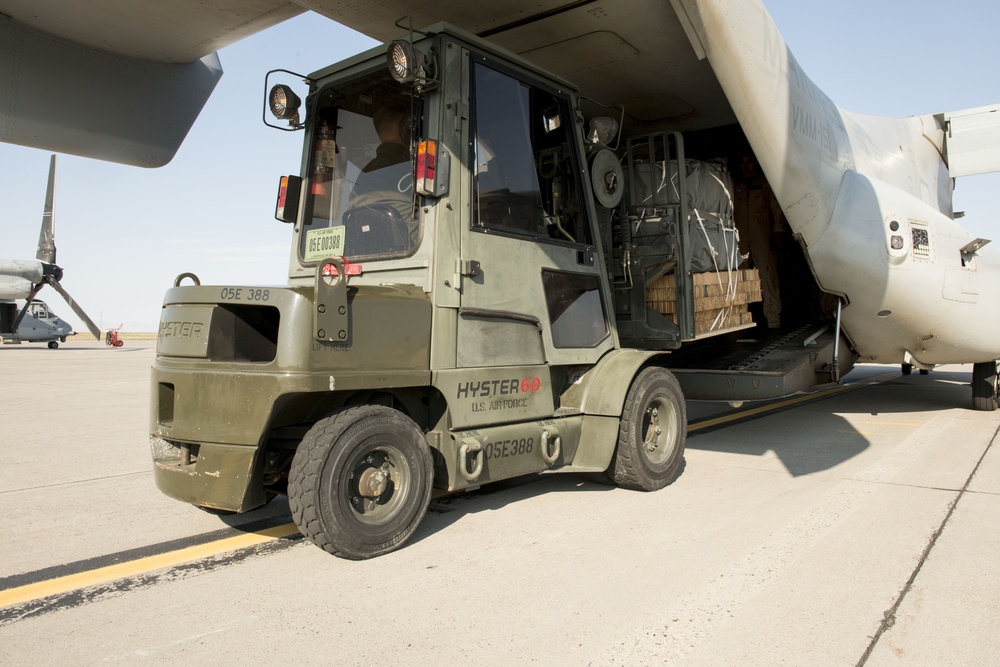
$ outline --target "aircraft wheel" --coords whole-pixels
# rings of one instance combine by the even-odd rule
[[[901,366],[901,371],[902,375],[906,376],[912,374],[913,367],[911,364],[903,363]]]
[[[434,470],[430,451],[420,427],[402,413],[384,406],[364,405],[345,409],[316,423],[304,437],[294,457],[289,475],[288,496],[293,518],[303,535],[329,553],[353,560],[371,558],[397,549],[410,537],[426,513],[430,500]]]
[[[652,491],[665,487],[676,478],[682,464],[686,430],[686,405],[677,380],[668,370],[657,367],[650,367],[640,372],[633,382],[626,398],[621,419],[616,454],[610,474],[618,486],[637,490]]]
[[[53,340],[48,342],[48,348],[51,349],[56,349],[60,346],[58,342]]]
[[[996,360],[974,364],[972,377],[973,409],[983,411],[995,411],[998,407],[998,389],[1000,389],[1000,377],[998,377],[998,368]]]

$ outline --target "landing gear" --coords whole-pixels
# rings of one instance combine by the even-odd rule
[[[1000,378],[998,378],[998,367],[996,361],[974,363],[972,378],[972,401],[973,409],[983,411],[996,411],[1000,402],[997,395],[1000,388]]]
[[[420,428],[401,412],[383,406],[368,405],[348,408],[317,422],[307,433],[295,454],[289,476],[288,495],[294,521],[304,536],[333,555],[355,560],[369,558],[395,550],[410,537],[425,514],[430,500],[433,478],[433,465],[430,450]]]
[[[59,347],[59,343],[57,341],[53,340],[54,341],[49,341],[47,345],[49,349],[56,349]]]
[[[618,443],[612,468],[607,472],[618,486],[637,490],[652,491],[662,488],[674,480],[682,464],[686,429],[686,405],[677,380],[669,371],[655,366],[641,371],[633,382],[626,398],[620,425]]]

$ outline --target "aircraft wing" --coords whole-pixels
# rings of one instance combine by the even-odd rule
[[[937,119],[946,130],[946,146],[950,176],[956,177],[1000,171],[1000,105],[994,105],[936,115]]]
[[[0,141],[146,167],[162,166],[171,160],[223,73],[216,50],[310,9],[383,42],[403,34],[394,24],[402,16],[410,14],[417,29],[444,20],[489,39],[582,86],[600,103],[624,103],[633,123],[669,119],[674,128],[688,130],[729,124],[736,120],[708,63],[697,58],[670,3],[663,0],[631,0],[627,11],[606,11],[601,3],[585,0],[438,0],[418,5],[400,0],[295,0],[162,0],[158,2],[130,0],[0,0]]]
[[[0,141],[146,167],[161,166],[170,161],[223,73],[215,50],[306,11],[302,6],[286,0],[87,0],[0,0]]]

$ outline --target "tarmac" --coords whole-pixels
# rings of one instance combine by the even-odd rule
[[[766,406],[688,403],[692,422],[682,474],[670,487],[652,494],[620,490],[574,474],[543,475],[436,500],[414,538],[398,552],[360,563],[335,559],[296,535],[284,497],[246,516],[217,516],[164,497],[153,484],[148,444],[149,372],[155,341],[129,341],[115,350],[95,341],[71,341],[54,351],[40,345],[0,346],[0,527],[9,544],[0,552],[0,665],[292,663],[306,665],[994,665],[1000,663],[1000,455],[996,446],[1000,414],[971,411],[970,367],[947,366],[925,375],[902,376],[891,367],[861,366],[848,378],[851,386]]]

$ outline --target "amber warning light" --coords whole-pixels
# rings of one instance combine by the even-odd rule
[[[282,176],[280,180],[276,207],[275,218],[283,222],[292,223],[296,221],[302,182],[302,178],[295,176]]]

